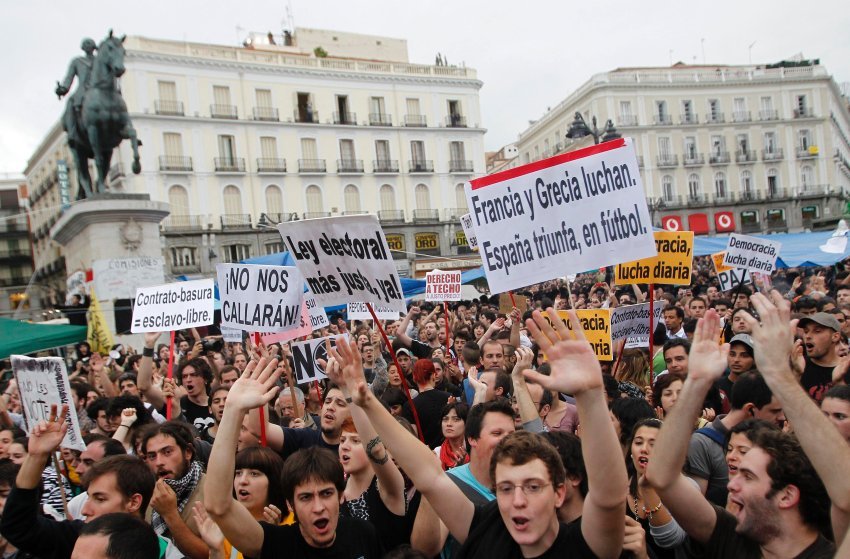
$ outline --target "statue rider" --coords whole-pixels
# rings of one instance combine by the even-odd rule
[[[81,49],[85,52],[85,56],[76,57],[70,63],[67,74],[62,83],[57,82],[57,86],[55,92],[60,99],[68,93],[76,75],[78,84],[76,89],[69,99],[63,119],[63,126],[68,135],[68,142],[74,148],[84,137],[80,130],[81,114],[81,108],[94,62],[94,52],[97,48],[95,41],[90,38],[84,38],[81,44]]]

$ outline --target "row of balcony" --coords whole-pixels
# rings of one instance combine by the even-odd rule
[[[262,213],[255,225],[251,214],[220,214],[218,226],[222,230],[266,229],[280,223],[307,219],[331,217],[333,212],[318,212]],[[384,224],[404,224],[410,222],[418,224],[425,223],[457,222],[461,215],[468,213],[468,208],[446,208],[441,211],[437,209],[413,209],[409,222],[405,210],[382,210],[377,212],[378,219]],[[215,225],[208,215],[171,215],[162,222],[162,229],[167,232],[192,231],[201,231],[214,229]],[[363,210],[343,211],[339,215],[361,215],[369,213]]]
[[[690,207],[708,205],[742,204],[754,203],[766,201],[776,201],[789,198],[800,199],[821,197],[830,195],[832,191],[827,183],[817,185],[804,185],[792,189],[778,188],[773,188],[765,190],[755,189],[740,192],[706,193],[666,196],[649,201],[656,207],[661,208]]]
[[[184,104],[180,101],[166,100],[155,100],[154,109],[156,114],[166,116],[185,116]],[[320,123],[319,112],[302,105],[293,111],[291,122],[297,123],[316,124]],[[210,118],[239,120],[238,106],[234,105],[211,104],[210,109]],[[259,106],[252,109],[252,120],[259,121],[277,122],[281,120],[279,110],[273,107]],[[392,115],[385,113],[368,113],[368,119],[363,123],[372,126],[383,126],[390,127],[394,125]],[[338,125],[347,125],[354,126],[358,125],[357,113],[349,111],[333,113],[331,123]],[[416,115],[408,114],[402,118],[401,125],[407,127],[427,127],[427,117],[423,115]],[[467,120],[465,116],[458,114],[450,114],[445,117],[444,127],[467,128]]]
[[[751,111],[733,111],[729,123],[744,123],[753,122],[753,115]],[[703,124],[723,124],[727,122],[726,114],[722,112],[705,113]],[[679,114],[678,125],[696,125],[700,124],[699,114],[694,113]],[[654,114],[652,123],[656,126],[671,126],[675,123],[671,114]],[[779,120],[778,110],[761,110],[757,112],[757,120],[762,122]],[[618,127],[633,126],[640,126],[636,115],[621,115],[616,123]],[[812,109],[795,109],[793,113],[793,119],[808,118],[815,118]]]
[[[17,261],[26,260],[28,261],[32,259],[32,256],[28,250],[18,249],[12,249],[8,250],[0,250],[0,261]]]
[[[707,158],[704,154],[697,152],[684,153],[681,164],[685,167],[703,166],[707,160],[710,165],[728,165],[733,159],[728,151],[711,152]],[[756,150],[736,151],[733,160],[738,164],[755,163],[758,159]],[[679,166],[679,156],[674,154],[658,155],[656,161],[658,168],[670,168]],[[784,152],[782,148],[774,148],[770,150],[761,150],[761,159],[766,162],[784,160]],[[819,154],[817,150],[798,148],[796,152],[796,157],[801,160],[817,158]]]
[[[175,173],[192,172],[194,168],[192,158],[187,156],[170,156],[164,155],[159,157],[159,171]],[[215,173],[246,173],[245,159],[236,157],[215,157],[214,162]],[[256,158],[256,169],[258,173],[287,173],[287,166],[285,158]],[[327,173],[326,159],[298,159],[298,173]],[[361,174],[365,172],[363,160],[359,159],[337,159],[336,163],[337,173]],[[372,160],[372,172],[376,174],[396,174],[400,172],[399,162],[395,160]],[[432,160],[407,160],[407,172],[413,174],[434,172],[434,164]],[[449,173],[474,173],[474,166],[472,160],[449,160]]]

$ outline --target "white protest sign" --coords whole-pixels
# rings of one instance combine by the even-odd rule
[[[748,270],[737,268],[717,273],[720,291],[724,292],[732,290],[741,285],[752,284],[752,279]]]
[[[65,305],[72,305],[74,295],[79,295],[83,300],[85,297],[85,291],[86,275],[84,271],[78,271],[69,275],[66,280],[66,296]]]
[[[371,320],[372,316],[369,311],[366,303],[357,302],[347,304],[347,314],[348,320]],[[376,315],[379,320],[396,320],[400,318],[400,313],[396,309],[372,305]]]
[[[312,332],[311,319],[306,307],[306,303],[302,299],[301,313],[298,327],[289,329],[283,332],[265,333],[261,333],[262,342],[267,345],[274,343],[280,343],[289,341],[301,337],[307,336]]]
[[[68,406],[68,430],[60,446],[82,451],[86,449],[73,400],[67,372],[64,361],[57,357],[31,358],[20,355],[12,355],[11,360],[14,373],[19,390],[27,428],[31,429],[39,422],[49,420],[51,406],[56,405],[58,414],[63,404]]]
[[[232,342],[241,343],[243,340],[243,331],[240,329],[235,329],[222,326],[221,325],[220,329],[222,336],[224,342]]]
[[[478,243],[471,214],[467,213],[460,217],[460,221],[470,249],[474,250],[478,250]]]
[[[425,301],[457,301],[461,300],[461,271],[450,271],[433,270],[430,272],[426,273],[426,282]]]
[[[623,349],[627,349],[643,347],[648,347],[649,343],[649,336],[643,336],[639,337],[631,337],[627,338]]]
[[[403,293],[397,271],[383,232],[375,215],[360,215],[287,222],[277,225],[285,246],[289,250],[318,304],[325,306],[341,305],[350,302],[366,302],[382,305],[400,311],[406,310]]]
[[[781,248],[781,243],[771,240],[732,233],[729,238],[723,264],[735,268],[742,268],[753,271],[772,273],[775,269],[775,264]]]
[[[134,257],[127,258],[95,260],[92,264],[92,269],[95,291],[100,299],[128,299],[134,296],[138,288],[165,284],[164,267],[164,260],[160,257]]]
[[[221,324],[233,328],[237,328],[251,332],[281,332],[299,328],[302,308],[303,279],[299,271],[294,267],[271,266],[240,264],[220,264],[216,266],[221,304]]]
[[[329,322],[323,307],[319,306],[314,297],[309,291],[304,293],[304,298],[307,310],[309,314],[311,323],[312,330],[329,327]]]
[[[616,341],[625,338],[643,338],[648,339],[662,317],[666,302],[662,301],[654,301],[652,323],[650,327],[649,303],[623,306],[611,310],[611,328],[612,340]]]
[[[295,377],[295,383],[299,384],[327,378],[323,367],[319,364],[319,360],[327,360],[327,350],[325,344],[327,340],[330,340],[331,346],[335,347],[339,338],[343,338],[347,343],[348,339],[348,334],[337,335],[318,339],[313,339],[300,342],[293,342],[291,346],[291,350],[293,361],[293,369]]]
[[[628,138],[604,143],[473,180],[464,185],[486,275],[491,292],[504,292],[575,273],[657,255],[651,222],[633,144]]]
[[[136,290],[131,329],[131,333],[159,332],[182,329],[212,324],[214,319],[214,284],[212,279],[186,281],[157,286],[140,288]]]

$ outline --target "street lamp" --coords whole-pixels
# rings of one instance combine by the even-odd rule
[[[592,130],[586,123],[580,112],[576,112],[574,119],[566,136],[567,138],[576,139],[591,135],[595,144],[599,144],[600,141],[605,142],[623,137],[617,131],[611,119],[607,120],[604,130],[600,131],[597,127],[597,121],[596,116],[592,116]]]

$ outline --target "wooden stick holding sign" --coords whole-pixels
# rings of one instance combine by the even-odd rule
[[[402,382],[403,390],[406,396],[413,415],[419,439],[424,443],[424,436],[417,410],[413,402],[405,375],[398,361],[394,350],[383,327],[378,320],[375,312],[371,303],[366,303],[368,309],[373,319],[378,326],[383,339],[390,352],[392,360],[396,367]]]
[[[654,307],[653,303],[654,297],[654,284],[650,283],[648,286],[649,294],[649,338],[648,342],[649,346],[649,375],[650,387],[654,384],[653,380],[654,366],[654,356],[653,352],[654,348],[654,331],[652,326],[654,313],[653,311]]]
[[[174,351],[175,333],[174,330],[170,331],[169,355],[167,377],[169,380],[173,379]],[[172,417],[173,397],[172,395],[167,396],[166,409],[166,419],[171,421]]]

